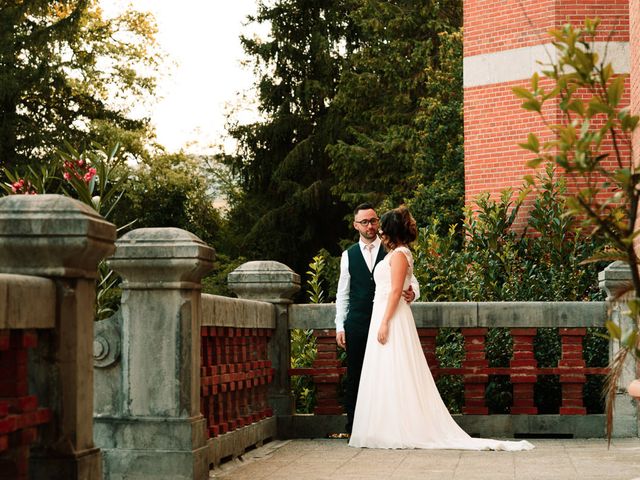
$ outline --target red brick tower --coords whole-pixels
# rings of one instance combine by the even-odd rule
[[[541,69],[537,61],[547,63],[554,52],[548,31],[568,23],[581,27],[585,18],[601,18],[599,36],[596,40],[596,48],[607,49],[607,59],[612,61],[615,73],[630,73],[629,40],[629,0],[464,0],[464,90],[465,168],[465,203],[470,204],[481,192],[488,191],[494,194],[508,187],[518,188],[523,182],[523,176],[533,172],[524,164],[533,157],[516,144],[525,141],[528,132],[542,133],[546,131],[536,114],[521,109],[521,102],[510,90],[515,86],[529,86],[532,74]],[[631,0],[637,17],[640,0]],[[634,85],[636,96],[640,95],[640,88],[637,77]],[[635,25],[636,43],[640,32],[637,19]],[[547,112],[552,119],[558,111]]]
[[[631,112],[637,115],[640,114],[640,0],[630,0],[629,4],[630,18],[630,39],[631,75],[630,80],[631,102]],[[635,133],[633,144],[634,160],[635,166],[640,165],[640,128],[638,128]]]

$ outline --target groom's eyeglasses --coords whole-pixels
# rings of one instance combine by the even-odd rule
[[[379,221],[379,219],[377,218],[374,218],[370,219],[365,219],[360,221],[356,221],[354,222],[366,227],[370,225],[374,226],[378,225]]]

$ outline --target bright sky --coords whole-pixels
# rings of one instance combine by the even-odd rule
[[[160,100],[151,113],[151,118],[156,127],[158,142],[172,152],[182,149],[190,153],[211,153],[210,145],[223,144],[226,104],[235,104],[241,93],[249,90],[253,81],[251,69],[240,65],[241,60],[245,59],[239,40],[241,32],[248,36],[250,31],[242,27],[247,15],[256,12],[255,0],[182,0],[178,2],[171,0],[119,0],[120,4],[132,4],[136,10],[152,12],[158,24],[158,42],[168,57],[166,68],[158,77],[158,92]],[[244,104],[241,116],[247,121],[257,118],[251,105]],[[102,0],[103,8],[107,11],[113,8],[114,1]]]

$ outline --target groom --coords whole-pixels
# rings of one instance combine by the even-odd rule
[[[373,271],[378,262],[384,258],[386,253],[378,236],[379,219],[372,205],[367,202],[356,206],[353,225],[359,234],[359,242],[344,251],[341,258],[340,271],[336,300],[336,343],[347,351],[347,379],[345,397],[345,406],[347,413],[346,433],[351,433],[356,402],[373,305],[375,287]],[[402,293],[406,301],[411,302],[417,297],[418,287],[416,279],[412,277],[412,286]]]

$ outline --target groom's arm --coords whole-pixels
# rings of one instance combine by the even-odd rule
[[[349,303],[349,297],[350,281],[348,257],[347,251],[344,251],[341,257],[340,272],[336,296],[336,314],[335,318],[336,332],[336,342],[341,348],[346,348],[346,342],[344,328],[344,323],[347,314]]]

